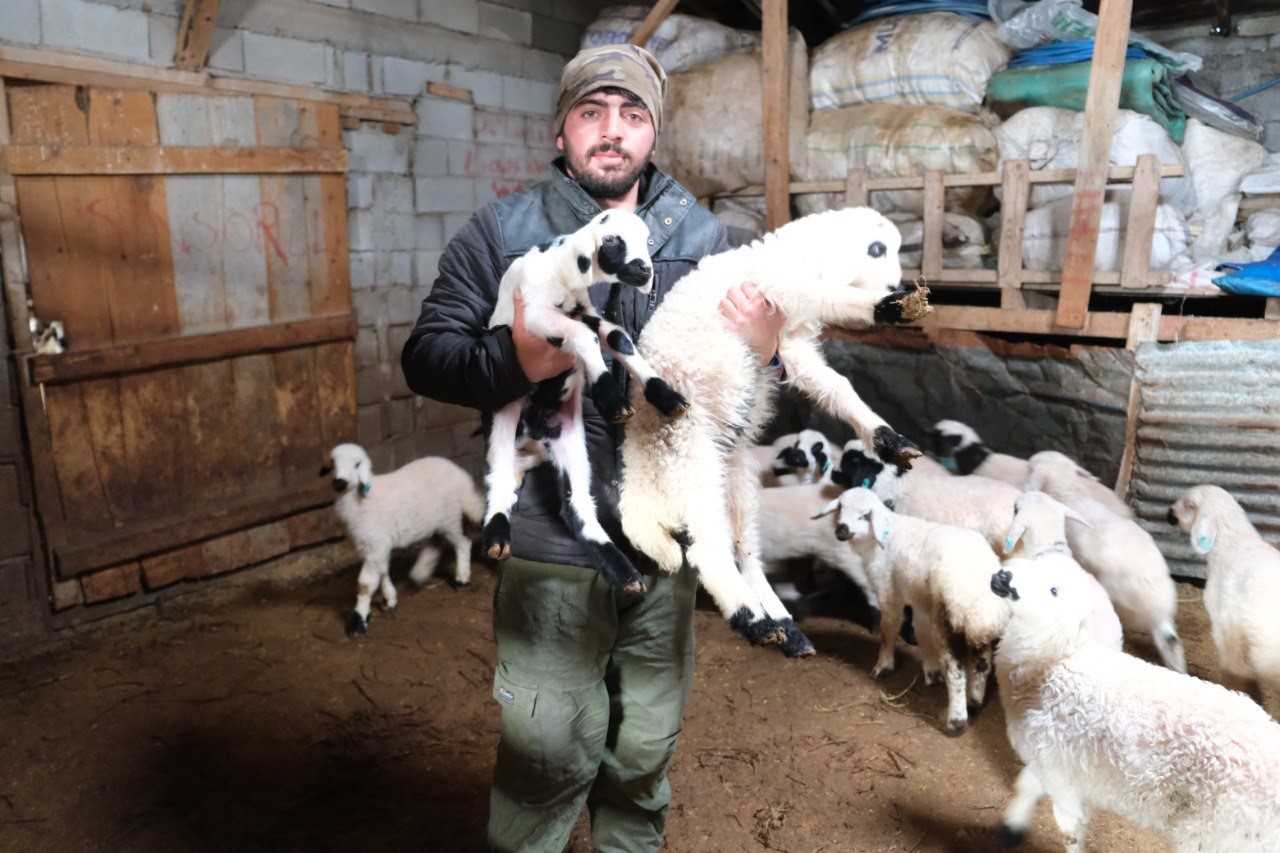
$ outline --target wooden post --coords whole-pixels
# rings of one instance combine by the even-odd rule
[[[845,193],[846,197],[846,207],[857,207],[868,206],[867,173],[865,169],[850,169],[846,175]]]
[[[221,0],[188,0],[178,30],[174,60],[175,66],[182,71],[202,71],[207,62],[211,40]]]
[[[1002,165],[1001,222],[997,262],[997,282],[1001,290],[1001,306],[1005,308],[1025,308],[1025,300],[1021,291],[1023,266],[1023,244],[1030,187],[1030,163],[1028,159],[1008,160]]]
[[[942,269],[943,237],[945,227],[945,202],[944,173],[939,170],[931,170],[925,173],[923,199],[921,272],[925,279],[937,281]]]
[[[1126,413],[1126,440],[1117,481],[1114,491],[1122,500],[1126,499],[1136,455],[1136,436],[1141,404],[1140,382],[1137,373],[1135,357],[1135,372],[1131,382]],[[1127,351],[1135,353],[1140,343],[1157,340],[1162,307],[1157,303],[1136,303],[1132,308],[1126,346]]]
[[[677,4],[678,0],[659,0],[633,33],[629,41],[633,45],[644,47],[662,23],[668,16]]]
[[[1110,151],[1122,80],[1133,0],[1101,0],[1088,89],[1078,168],[1056,325],[1078,329],[1084,327],[1092,283],[1100,220],[1105,191]]]
[[[788,43],[787,0],[765,0],[762,16],[763,60],[763,114],[765,153],[765,184],[766,230],[771,231],[790,221],[789,102],[790,51]]]
[[[1131,191],[1125,236],[1125,247],[1121,272],[1121,286],[1127,288],[1146,288],[1148,282],[1160,178],[1160,163],[1154,154],[1142,154],[1138,159]]]

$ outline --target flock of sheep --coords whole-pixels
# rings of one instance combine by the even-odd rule
[[[926,682],[942,681],[948,696],[945,731],[961,734],[995,672],[1011,743],[1025,764],[1001,827],[1010,841],[1022,837],[1037,800],[1048,795],[1067,850],[1081,851],[1090,808],[1106,808],[1170,835],[1180,850],[1280,849],[1280,727],[1249,697],[1186,674],[1185,654],[1174,624],[1176,592],[1162,555],[1123,502],[1068,457],[1049,450],[1023,460],[990,451],[969,426],[939,421],[926,442],[937,462],[889,428],[824,361],[818,343],[823,326],[910,321],[928,309],[922,292],[901,291],[897,229],[877,213],[860,207],[807,216],[748,246],[706,259],[669,292],[637,342],[610,337],[614,355],[630,356],[689,405],[673,410],[645,394],[647,382],[631,383],[632,406],[614,407],[615,420],[627,420],[619,510],[629,542],[666,571],[695,570],[730,626],[755,644],[775,644],[792,658],[815,653],[765,575],[768,562],[810,556],[847,574],[880,610],[880,652],[872,675],[892,672],[904,607],[910,607]],[[470,545],[462,525],[485,520],[488,553],[501,558],[511,543],[491,534],[514,500],[511,479],[524,466],[550,460],[568,479],[581,451],[554,436],[578,437],[583,388],[592,393],[601,373],[588,367],[585,377],[513,407],[497,447],[490,433],[489,508],[464,471],[446,460],[423,460],[375,477],[363,449],[343,444],[332,451],[336,508],[364,560],[351,632],[366,630],[370,600],[379,587],[389,609],[397,599],[387,571],[391,550],[439,534],[456,549],[458,584],[468,581]],[[1237,503],[1220,488],[1198,485],[1171,507],[1170,516],[1210,565],[1205,600],[1225,682],[1259,696],[1260,684],[1280,685],[1280,630],[1265,609],[1280,598],[1280,553],[1261,539]],[[756,448],[772,412],[775,379],[756,354],[719,322],[716,305],[726,286],[750,280],[788,316],[778,344],[790,385],[850,426],[858,437],[840,448],[811,430]],[[503,293],[555,286],[581,294],[580,276],[597,276],[604,246],[637,270],[651,262],[637,239],[619,251],[620,232],[593,220],[594,230],[538,250],[562,281],[504,280]],[[575,488],[575,536],[613,548],[597,538],[589,489]],[[601,322],[582,299],[544,302],[602,337]],[[1123,633],[1149,635],[1164,668],[1121,652]],[[440,553],[429,540],[409,577],[419,585],[431,576]],[[624,568],[601,576],[622,589],[632,577]],[[645,287],[648,274],[625,283]]]

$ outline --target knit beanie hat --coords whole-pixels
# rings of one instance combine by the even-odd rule
[[[557,135],[562,131],[567,114],[580,99],[590,93],[608,87],[623,88],[637,95],[652,117],[655,133],[660,129],[666,74],[657,59],[645,49],[628,43],[597,46],[583,50],[570,60],[564,68],[557,93],[555,128]]]

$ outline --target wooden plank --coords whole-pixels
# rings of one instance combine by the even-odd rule
[[[311,241],[308,232],[309,220],[304,178],[291,176],[263,176],[260,180],[263,231],[270,317],[274,322],[304,319],[311,316],[311,272],[310,267]],[[303,127],[304,122],[314,126],[314,116],[304,114],[299,101],[260,96],[254,99],[259,144],[266,146],[299,145],[303,137],[315,140],[314,127]]]
[[[313,472],[309,488],[235,506],[208,506],[200,513],[177,521],[161,520],[145,528],[136,528],[126,534],[87,536],[79,536],[77,541],[54,548],[61,577],[73,577],[101,567],[165,552],[180,544],[185,544],[236,531],[249,525],[272,521],[300,512],[332,503],[333,493],[330,485],[317,483]]]
[[[305,488],[315,483],[316,472],[331,445],[325,446],[325,439],[317,425],[321,424],[319,392],[319,382],[314,369],[314,348],[284,350],[273,355],[274,374],[276,378],[275,405],[279,425],[280,463],[285,483],[291,489]]]
[[[180,370],[157,370],[119,376],[118,380],[126,465],[132,476],[132,523],[137,524],[171,516],[177,509],[187,505],[200,487],[199,482],[187,476],[187,463],[191,456],[187,444],[185,394]]]
[[[203,70],[207,62],[210,45],[219,9],[220,0],[187,0],[177,33],[174,61],[175,66],[182,71],[197,72]]]
[[[668,16],[677,4],[678,0],[658,0],[630,37],[629,43],[644,47],[662,23]]]
[[[448,99],[457,100],[469,103],[473,101],[473,93],[468,89],[436,82],[434,81],[428,81],[426,90],[427,94]]]
[[[773,231],[791,220],[789,140],[790,90],[790,58],[787,16],[788,0],[771,0],[762,10],[763,83],[762,88],[763,104],[766,231]]]
[[[49,429],[51,458],[56,474],[66,532],[91,532],[111,529],[110,512],[106,493],[97,465],[94,450],[88,439],[91,433],[87,411],[79,386],[49,387],[44,394],[45,408]]]
[[[1143,288],[1149,271],[1159,191],[1159,172],[1157,156],[1150,154],[1144,154],[1139,156],[1129,201],[1129,209],[1125,235],[1125,248],[1121,271],[1121,286],[1128,288]]]
[[[1087,93],[1084,119],[1063,272],[1063,285],[1057,313],[1057,325],[1072,328],[1083,327],[1087,313],[1096,252],[1102,207],[1105,195],[1110,152],[1128,39],[1132,0],[1101,0]]]
[[[261,493],[279,493],[284,483],[280,465],[280,426],[277,414],[273,357],[269,354],[257,354],[238,358],[232,361],[239,419],[246,426],[242,468],[243,482]]]
[[[247,429],[242,420],[240,408],[237,404],[235,379],[232,363],[227,360],[192,364],[181,369],[186,396],[186,432],[189,437],[190,456],[186,464],[193,481],[200,484],[198,506],[202,508],[237,503],[247,485],[241,479]],[[193,501],[181,509],[192,513],[198,505]]]
[[[1129,313],[1113,312],[1091,312],[1080,329],[1069,329],[1056,325],[1056,315],[1053,311],[1033,309],[1007,310],[1000,308],[946,305],[938,305],[918,326],[928,332],[951,329],[984,332],[998,332],[1060,336],[1076,336],[1127,341],[1131,319]],[[1280,339],[1280,323],[1263,319],[1181,316],[1161,316],[1156,339],[1162,341],[1263,340]]]
[[[1136,454],[1136,441],[1141,403],[1141,385],[1135,362],[1135,371],[1131,380],[1126,410],[1126,438],[1115,490],[1122,499],[1127,496]],[[1159,330],[1162,307],[1157,303],[1138,303],[1133,306],[1126,345],[1128,352],[1135,352],[1141,343],[1156,340]]]
[[[998,246],[997,267],[997,282],[1002,289],[1011,290],[1020,287],[1023,277],[1023,245],[1025,233],[1025,218],[1028,205],[1030,185],[1028,179],[1030,172],[1030,162],[1026,158],[1004,162],[1002,185],[1001,214],[1001,228]]]
[[[924,189],[922,227],[922,249],[921,274],[927,280],[935,280],[942,269],[942,250],[945,209],[943,174],[940,170],[930,170],[925,174]]]
[[[270,238],[271,232],[266,226],[259,177],[246,175],[223,176],[223,239],[220,245],[226,296],[225,328],[241,328],[258,326],[270,321],[267,270],[267,257],[280,249]],[[256,146],[258,137],[254,101],[251,97],[223,96],[209,98],[209,129],[211,141],[216,145]]]
[[[865,169],[850,169],[847,173],[844,188],[846,206],[855,207],[864,207],[868,205],[867,173]]]
[[[352,314],[326,316],[290,323],[272,324],[223,332],[189,335],[90,350],[74,350],[58,355],[36,355],[29,358],[33,383],[63,384],[90,378],[124,375],[161,368],[171,368],[207,361],[355,339],[356,321]]]
[[[86,442],[92,450],[95,468],[105,494],[107,514],[104,520],[113,528],[123,528],[137,513],[127,456],[119,387],[114,378],[83,381],[77,385],[84,404],[87,431],[78,439]]]
[[[328,449],[340,443],[357,440],[353,342],[335,342],[318,346],[315,351],[315,368],[319,394],[320,422],[318,432],[322,438],[321,449]]]
[[[122,146],[102,145],[68,147],[48,144],[9,145],[3,153],[3,167],[13,175],[131,175],[198,174],[345,173],[348,167],[348,156],[346,150],[307,148]]]
[[[304,179],[310,255],[312,314],[316,316],[348,314],[351,309],[346,184],[343,176],[328,175]],[[322,105],[315,112],[316,137],[322,144],[341,145],[341,134],[337,112]]]

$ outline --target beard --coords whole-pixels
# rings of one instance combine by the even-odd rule
[[[569,174],[592,198],[610,200],[620,198],[628,193],[650,162],[653,148],[639,160],[616,144],[605,142],[593,147],[582,155],[569,150],[564,151]],[[602,169],[592,169],[591,159],[596,153],[610,151],[621,155],[623,159],[620,164]]]

